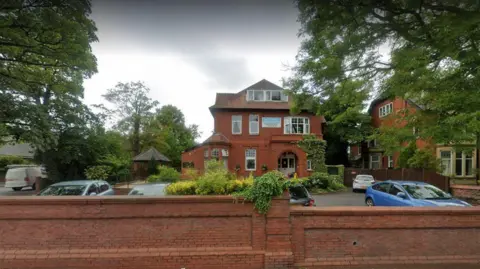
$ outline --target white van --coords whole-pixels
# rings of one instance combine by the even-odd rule
[[[20,166],[18,167],[12,167],[8,169],[5,178],[5,188],[11,188],[15,191],[20,191],[24,187],[30,187],[35,190],[35,183],[37,178],[43,177],[42,170],[40,166]]]

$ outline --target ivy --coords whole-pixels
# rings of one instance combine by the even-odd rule
[[[271,202],[273,198],[279,196],[283,193],[285,187],[285,179],[283,173],[276,171],[271,171],[259,177],[254,180],[253,186],[240,193],[238,193],[234,196],[243,196],[245,200],[253,202],[255,207],[259,213],[263,214],[267,213],[271,206]]]
[[[298,141],[297,144],[307,155],[307,159],[311,160],[312,167],[313,171],[318,172],[322,172],[327,173],[327,168],[325,164],[325,159],[326,141],[319,139],[313,135],[305,135],[302,140]]]

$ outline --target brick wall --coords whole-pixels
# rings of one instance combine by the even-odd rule
[[[300,268],[378,268],[400,265],[404,268],[441,268],[428,266],[460,265],[464,268],[475,268],[480,262],[480,256],[477,251],[480,246],[480,208],[474,208],[318,208],[290,208],[286,198],[275,199],[267,216],[256,214],[251,203],[233,203],[232,197],[166,197],[160,198],[115,196],[111,197],[40,197],[0,198],[0,268],[127,268],[131,269],[156,268],[188,269],[201,268],[255,269]]]
[[[345,208],[337,208],[325,209],[291,208],[292,244],[295,266],[302,268],[325,268],[330,266],[376,268],[383,268],[388,265],[402,265],[402,268],[421,268],[441,264],[479,266],[480,258],[478,251],[480,244],[480,209],[476,208],[363,208],[349,207]]]
[[[0,268],[151,268],[223,268],[278,268],[277,265],[291,267],[293,260],[290,248],[288,199],[284,198],[273,200],[272,209],[267,216],[256,213],[251,203],[233,203],[232,197],[166,197],[160,198],[115,196],[117,197],[40,197],[0,198]]]
[[[451,185],[450,189],[452,193],[453,196],[468,200],[470,202],[476,204],[480,204],[480,186],[462,185]]]

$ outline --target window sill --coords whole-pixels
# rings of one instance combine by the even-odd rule
[[[256,171],[256,169],[245,169],[245,171]]]
[[[259,133],[251,133],[248,135],[259,135]]]

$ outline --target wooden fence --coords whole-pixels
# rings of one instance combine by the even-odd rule
[[[423,169],[407,169],[403,168],[399,169],[369,169],[349,168],[345,168],[344,179],[344,185],[348,187],[352,186],[354,178],[359,174],[365,174],[372,175],[376,181],[394,180],[413,181],[419,181],[428,183],[448,192],[450,188],[450,181],[448,177],[439,174],[434,171],[427,170]]]

